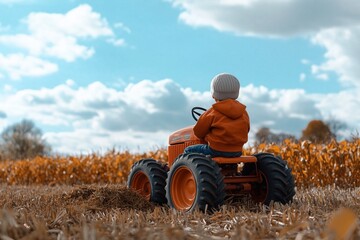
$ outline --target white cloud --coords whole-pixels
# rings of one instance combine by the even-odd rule
[[[44,138],[52,145],[54,151],[60,153],[82,154],[97,153],[103,153],[113,148],[120,150],[128,150],[132,152],[145,152],[151,150],[156,150],[167,145],[167,140],[169,132],[165,131],[147,132],[132,130],[126,130],[113,132],[109,131],[105,132],[94,129],[75,129],[74,131],[68,132],[49,132],[44,134]]]
[[[86,38],[90,37],[95,38],[103,36],[113,36],[113,32],[109,26],[106,19],[102,18],[99,13],[94,12],[91,6],[86,4],[83,4],[69,11],[65,14],[43,13],[31,13],[26,20],[28,24],[29,30],[36,35],[44,37],[45,39],[50,35],[58,33],[68,36],[81,37]]]
[[[107,42],[111,43],[115,46],[120,47],[125,46],[126,42],[125,43],[125,39],[120,39],[112,38],[107,40],[109,41]]]
[[[326,81],[329,77],[329,73],[334,72],[339,76],[339,81],[346,87],[353,86],[360,87],[360,47],[360,2],[357,0],[319,0],[315,1],[293,0],[211,0],[207,1],[197,0],[171,0],[175,7],[182,9],[178,19],[189,25],[197,27],[211,27],[221,31],[225,31],[232,32],[239,35],[246,35],[264,37],[295,37],[299,36],[308,38],[315,44],[319,45],[324,48],[326,52],[324,56],[326,61],[324,63],[312,66],[312,71],[316,78]],[[309,64],[310,60],[302,60],[302,64]]]
[[[109,26],[107,20],[98,13],[93,10],[90,5],[84,4],[70,10],[66,14],[53,13],[35,12],[28,15],[23,22],[28,27],[28,33],[20,33],[11,35],[7,34],[0,35],[0,44],[15,47],[22,51],[26,50],[26,53],[14,53],[10,56],[22,55],[27,60],[27,66],[31,59],[35,61],[32,65],[37,65],[47,63],[42,69],[56,66],[40,58],[45,58],[50,57],[60,59],[71,63],[79,58],[87,59],[93,56],[95,52],[94,48],[87,45],[89,39],[105,38],[115,46],[125,46],[125,40],[117,37]],[[24,74],[21,72],[17,73],[16,69],[21,70],[28,67],[26,66],[21,66],[23,62],[19,61],[16,67],[12,67],[10,72],[8,68],[0,66],[3,70],[7,70],[11,78],[19,78],[22,76],[40,76],[40,74]],[[42,71],[42,75],[53,73],[55,69],[52,68],[53,71]],[[0,24],[0,29],[3,28]]]
[[[312,39],[313,42],[325,48],[326,50],[325,57],[327,61],[319,65],[313,65],[312,68],[313,73],[324,77],[328,72],[335,71],[339,75],[341,83],[345,86],[356,86],[360,88],[360,47],[360,22],[358,26],[343,28],[335,28],[323,30],[317,33]]]
[[[300,82],[304,82],[306,79],[306,74],[305,73],[301,73],[299,77]]]
[[[114,24],[114,27],[123,31],[129,34],[131,33],[131,29],[123,23],[122,22],[118,22]]]
[[[328,118],[333,116],[337,118],[338,120],[349,123],[353,126],[359,125],[360,121],[360,112],[359,108],[360,104],[359,91],[356,89],[352,89],[350,90],[342,91],[338,93],[329,94],[325,95],[318,96],[319,101],[318,101],[316,106],[321,112],[323,116]],[[358,127],[359,130],[359,126]]]
[[[316,75],[316,78],[321,80],[326,81],[330,78],[329,77],[327,74],[324,73]]]
[[[177,84],[170,80],[165,80],[154,82],[146,80],[135,84],[131,84],[122,91],[110,88],[99,82],[94,82],[85,87],[77,87],[73,80],[67,80],[65,84],[59,85],[51,89],[45,88],[38,90],[21,90],[12,95],[4,96],[4,101],[0,103],[0,109],[4,109],[11,119],[30,118],[37,122],[57,128],[71,128],[71,131],[51,132],[46,135],[57,151],[73,152],[79,150],[92,150],[107,146],[107,148],[120,145],[134,149],[142,145],[149,147],[159,144],[164,145],[167,141],[166,137],[171,131],[192,123],[185,94]],[[73,144],[74,139],[79,140],[80,144]]]
[[[50,88],[45,88],[37,90],[22,90],[14,93],[1,96],[0,108],[5,115],[7,124],[26,117],[52,129],[46,132],[45,136],[57,152],[78,153],[83,153],[101,150],[105,151],[113,147],[119,147],[132,150],[144,150],[158,146],[164,146],[170,133],[180,128],[194,124],[190,111],[193,106],[202,106],[208,108],[213,102],[210,92],[196,92],[189,88],[183,88],[169,78],[158,81],[143,80],[137,83],[130,84],[122,90],[109,87],[100,82],[94,82],[84,87],[80,87],[72,80],[68,80],[63,84]],[[339,120],[345,122],[352,128],[360,129],[360,113],[358,96],[356,91],[343,91],[338,94],[309,94],[300,89],[277,89],[271,90],[262,86],[247,85],[241,88],[240,101],[246,104],[251,120],[251,134],[252,138],[259,127],[268,126],[275,131],[299,135],[310,119],[318,118],[326,119],[330,117],[335,117]],[[4,126],[4,120],[0,124]]]
[[[76,84],[74,80],[70,79],[66,80],[66,85],[70,87],[74,86]]]
[[[10,92],[14,89],[13,88],[11,85],[5,84],[3,88],[4,92]]]
[[[230,31],[242,35],[277,36],[290,36],[314,33],[319,31],[325,28],[346,26],[360,21],[360,3],[356,0],[319,0],[315,1],[291,0],[229,0],[225,1],[211,0],[206,1],[198,0],[172,0],[173,4],[181,9],[180,19],[187,24],[194,26],[209,26],[217,29],[221,31]]]
[[[307,59],[302,59],[301,62],[302,64],[307,65],[311,62]]]
[[[290,133],[298,136],[309,120],[316,118],[321,118],[320,112],[315,105],[318,99],[313,99],[312,95],[306,93],[303,89],[289,89],[271,90],[263,86],[257,87],[251,84],[242,88],[240,98],[247,106],[250,115],[252,126],[252,134],[260,127],[265,125],[276,131]]]
[[[45,75],[53,73],[58,71],[58,66],[55,64],[46,61],[36,57],[30,56],[25,56],[21,54],[17,54],[3,55],[0,52],[0,74],[2,71],[7,73],[11,79],[15,79],[15,80],[19,79],[24,76],[28,76],[33,77]]]
[[[58,58],[66,61],[71,62],[80,57],[86,59],[90,57],[94,54],[94,49],[79,43],[80,40],[90,38],[109,37],[113,38],[114,34],[105,19],[101,18],[101,15],[93,11],[90,5],[81,5],[64,14],[46,13],[31,13],[25,20],[30,34],[0,35],[0,43],[18,47],[27,50],[31,55],[40,56],[49,56]]]

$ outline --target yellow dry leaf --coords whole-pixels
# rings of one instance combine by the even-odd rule
[[[273,145],[269,147],[268,150],[270,152],[275,154],[276,155],[280,154],[281,150],[279,146],[277,145]]]
[[[309,228],[309,223],[306,221],[301,221],[303,222],[298,222],[291,225],[286,226],[280,231],[279,236],[280,238],[285,236],[286,234],[290,234],[296,232],[303,231],[305,229]]]
[[[356,229],[356,225],[358,220],[356,215],[353,210],[346,208],[341,208],[332,215],[328,222],[327,227],[328,234],[332,235],[335,239],[342,240],[348,240]]]
[[[265,143],[262,143],[258,145],[258,149],[261,150],[265,149],[266,145]]]

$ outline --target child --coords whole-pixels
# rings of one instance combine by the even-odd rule
[[[193,129],[195,135],[200,139],[205,140],[208,144],[200,144],[187,147],[184,152],[187,153],[201,153],[215,157],[236,157],[241,156],[243,146],[247,141],[250,128],[249,116],[246,110],[246,106],[237,101],[239,94],[240,84],[237,78],[229,74],[223,73],[213,77],[211,84],[211,93],[216,102],[212,105],[213,106],[201,115]]]

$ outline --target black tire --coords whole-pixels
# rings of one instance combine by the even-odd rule
[[[198,209],[204,212],[207,210],[210,212],[217,210],[224,203],[225,193],[224,177],[222,175],[219,166],[209,157],[202,154],[192,153],[179,155],[171,167],[168,173],[166,188],[166,196],[169,206],[178,210],[187,211],[191,211]],[[180,200],[184,198],[187,200]]]
[[[287,192],[286,201],[287,203],[292,202],[293,198],[294,197],[296,193],[295,188],[295,180],[293,175],[292,174],[292,170],[285,162],[285,172],[287,176],[287,184],[288,182]]]
[[[133,164],[128,177],[127,186],[128,188],[133,189],[138,192],[142,195],[146,197],[150,201],[159,204],[166,204],[167,202],[165,195],[166,178],[167,176],[166,165],[162,164],[157,161],[153,159],[143,159]]]
[[[293,175],[291,173],[291,168],[288,167],[286,162],[280,158],[276,157],[272,154],[268,153],[260,153],[253,155],[257,157],[257,167],[263,179],[262,183],[255,183],[252,185],[253,189],[251,193],[252,197],[255,202],[261,202],[268,206],[272,202],[279,202],[283,204],[286,204],[290,202],[295,194],[295,187]],[[242,173],[245,175],[254,174],[255,170],[254,164],[245,164]]]

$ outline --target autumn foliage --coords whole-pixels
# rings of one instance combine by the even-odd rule
[[[0,162],[0,182],[11,184],[80,184],[103,183],[125,183],[132,164],[142,158],[153,158],[164,161],[166,157],[166,152],[162,150],[151,152],[144,154],[132,154],[127,151],[122,152],[110,151],[103,155],[94,153],[89,155],[60,157],[36,157],[33,159]]]
[[[301,139],[304,140],[309,140],[315,143],[326,143],[330,142],[333,137],[333,134],[330,129],[329,126],[322,121],[320,120],[313,120],[308,123],[308,124],[306,128],[302,131],[302,135]]]
[[[347,188],[348,187],[360,187],[360,139],[356,139],[353,141],[344,141],[338,142],[333,140],[328,144],[314,144],[309,141],[303,141],[299,143],[294,143],[286,139],[282,145],[270,145],[260,144],[258,147],[248,150],[247,154],[253,154],[257,152],[270,152],[281,157],[286,160],[291,168],[296,182],[296,186],[301,187],[311,187],[334,186]]]
[[[52,157],[37,157],[31,160],[11,161],[6,161],[0,162],[0,183],[17,184],[80,184],[103,183],[124,183],[126,180],[131,167],[134,162],[144,158],[152,158],[165,162],[167,161],[167,154],[165,148],[143,154],[133,154],[127,151],[122,152],[110,151],[103,155],[97,154],[91,154],[82,156]],[[282,144],[277,145],[267,144],[261,144],[255,147],[247,148],[244,152],[245,155],[263,152],[270,152],[281,157],[287,161],[289,166],[292,168],[297,187],[318,187],[322,186],[355,187],[360,187],[360,138],[353,141],[345,141],[339,142],[333,141],[326,145],[320,144],[314,144],[309,141],[304,141],[299,143],[295,143],[289,140],[285,140]]]

